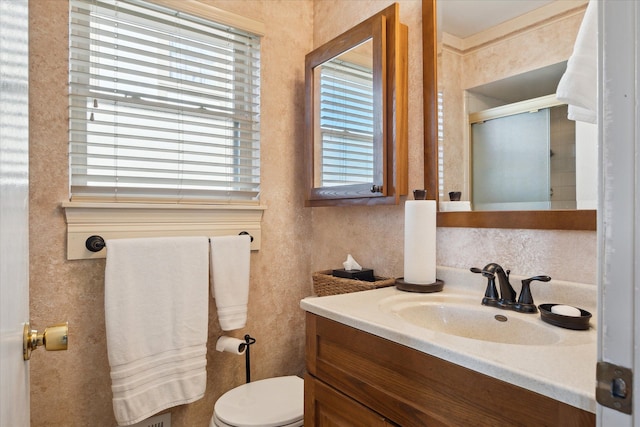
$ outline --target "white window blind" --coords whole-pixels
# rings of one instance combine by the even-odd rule
[[[257,201],[260,187],[259,145],[260,39],[256,35],[153,4],[137,0],[70,0],[70,144],[70,183],[72,200],[162,201],[183,202]]]
[[[320,97],[321,112],[320,123],[322,143],[322,186],[328,186],[368,183],[372,183],[374,172],[373,109],[373,70],[348,62],[335,60],[324,63],[321,68]]]

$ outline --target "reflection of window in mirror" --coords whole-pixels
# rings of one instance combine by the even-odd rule
[[[372,41],[368,41],[316,67],[314,75],[314,84],[318,93],[316,109],[320,112],[319,125],[316,131],[319,142],[315,168],[316,175],[314,180],[317,187],[370,183],[374,181],[374,115]]]

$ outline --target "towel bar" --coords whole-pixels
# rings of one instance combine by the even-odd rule
[[[98,252],[105,248],[106,244],[105,240],[101,236],[96,235],[89,236],[85,242],[85,248],[91,252]],[[239,235],[250,235],[250,241],[253,242],[254,238],[251,234],[246,231],[239,232]]]

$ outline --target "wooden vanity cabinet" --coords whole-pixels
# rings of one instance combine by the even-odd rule
[[[595,414],[577,408],[390,341],[311,313],[307,313],[306,333],[305,426],[408,426],[561,426],[566,427],[595,426]]]

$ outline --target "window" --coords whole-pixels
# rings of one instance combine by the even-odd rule
[[[260,188],[260,132],[260,37],[254,34],[151,3],[138,0],[70,0],[70,110],[69,153],[70,159],[70,188],[72,200],[192,202],[204,203],[233,202],[257,202]]]
[[[368,183],[372,183],[374,178],[373,97],[373,68],[339,60],[332,60],[320,65],[320,130],[322,145],[322,186],[329,186]]]

